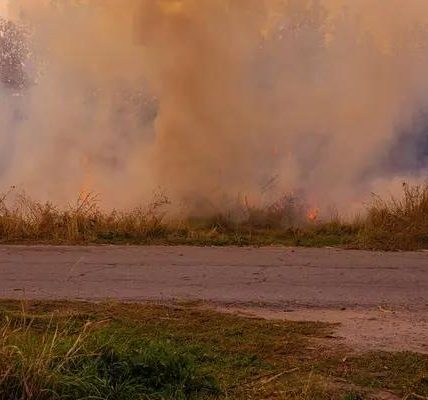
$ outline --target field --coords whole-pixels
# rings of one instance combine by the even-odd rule
[[[332,335],[333,325],[307,322],[275,322],[228,315],[200,309],[198,304],[154,305],[119,304],[115,303],[97,304],[60,302],[50,303],[1,301],[0,306],[0,399],[10,400],[19,399],[180,399],[203,398],[256,399],[326,399],[353,400],[374,398],[381,399],[426,399],[428,395],[428,357],[411,353],[376,353],[359,354],[337,345]]]
[[[203,307],[200,303],[142,304],[29,301],[0,300],[0,400],[108,399],[112,400],[229,399],[346,400],[428,400],[428,355],[409,352],[363,351],[347,347],[336,338],[335,324],[316,322],[272,321],[216,312]],[[103,212],[96,196],[83,193],[75,204],[63,209],[49,203],[38,203],[23,195],[16,195],[12,204],[7,195],[0,199],[0,242],[11,244],[154,244],[210,246],[215,245],[249,245],[338,246],[346,248],[392,250],[428,249],[428,186],[405,186],[402,199],[382,199],[375,196],[363,216],[350,221],[335,217],[328,220],[309,218],[287,197],[267,208],[242,207],[239,219],[231,211],[207,217],[172,219],[167,216],[168,200],[161,197],[147,207],[126,211]]]
[[[0,0],[0,346],[0,400],[190,400],[194,399],[345,400],[428,400],[428,180],[422,180],[428,171],[428,0],[417,0],[163,0]]]
[[[91,194],[81,194],[76,203],[64,209],[49,203],[38,203],[23,195],[17,195],[11,206],[7,194],[0,198],[0,242],[5,243],[91,244],[163,244],[176,245],[180,244],[199,245],[283,245],[320,247],[325,246],[339,246],[347,248],[378,250],[415,250],[428,248],[428,185],[420,186],[403,185],[403,197],[398,199],[383,199],[373,196],[372,201],[368,204],[364,215],[347,221],[335,216],[326,220],[308,219],[304,211],[289,197],[285,197],[268,207],[258,208],[245,205],[239,209],[239,219],[235,210],[216,213],[208,217],[166,218],[169,201],[161,196],[148,206],[127,211],[102,211],[96,196]]]

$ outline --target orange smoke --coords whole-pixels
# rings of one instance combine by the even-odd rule
[[[92,193],[94,190],[94,178],[89,156],[86,154],[82,154],[80,160],[80,165],[82,169],[83,173],[82,183],[81,184],[80,188],[79,193],[83,194]]]
[[[15,121],[17,99],[10,100],[2,91],[0,144],[13,142],[13,150],[1,175],[1,185],[19,184],[36,196],[65,202],[81,189],[100,192],[104,201],[117,207],[133,205],[152,196],[153,190],[160,187],[172,200],[190,202],[206,198],[220,209],[242,192],[257,200],[266,186],[263,198],[268,205],[285,193],[302,193],[320,207],[309,210],[307,218],[316,222],[322,210],[333,202],[346,210],[350,200],[359,199],[377,185],[388,187],[397,177],[388,175],[381,162],[399,136],[399,128],[409,126],[416,110],[428,103],[428,50],[428,4],[426,0],[388,0],[388,5],[380,1],[362,0],[95,0],[50,2],[46,0],[13,0],[10,14],[30,25],[32,53],[39,58],[27,67],[35,83],[26,93],[19,110],[24,117]],[[156,112],[148,113],[142,100],[155,98]]]

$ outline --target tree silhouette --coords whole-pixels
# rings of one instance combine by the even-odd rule
[[[24,68],[27,59],[29,55],[29,51],[26,42],[24,31],[12,22],[0,17],[0,82],[5,86],[9,88],[19,89],[25,87],[27,79]]]

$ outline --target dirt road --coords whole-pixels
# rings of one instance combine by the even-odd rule
[[[113,299],[132,301],[159,300],[202,300],[237,308],[240,313],[245,305],[247,312],[271,317],[280,316],[296,319],[315,319],[340,322],[351,331],[363,326],[370,339],[378,335],[377,347],[388,335],[411,349],[414,344],[420,351],[428,342],[428,253],[387,253],[325,249],[157,247],[86,247],[2,246],[0,250],[0,298],[51,299],[81,299],[90,300]]]
[[[127,300],[180,299],[197,299],[221,302],[260,302],[281,305],[300,304],[310,306],[346,307],[353,306],[367,307],[380,305],[410,308],[428,307],[428,253],[377,253],[328,249],[246,248],[143,247],[19,247],[0,247],[0,297],[21,297],[50,299],[65,298],[93,300],[111,298]]]

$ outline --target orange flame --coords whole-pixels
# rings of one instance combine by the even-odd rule
[[[307,213],[306,218],[307,216],[308,221],[312,222],[316,222],[318,220],[320,211],[318,208],[310,208]]]

